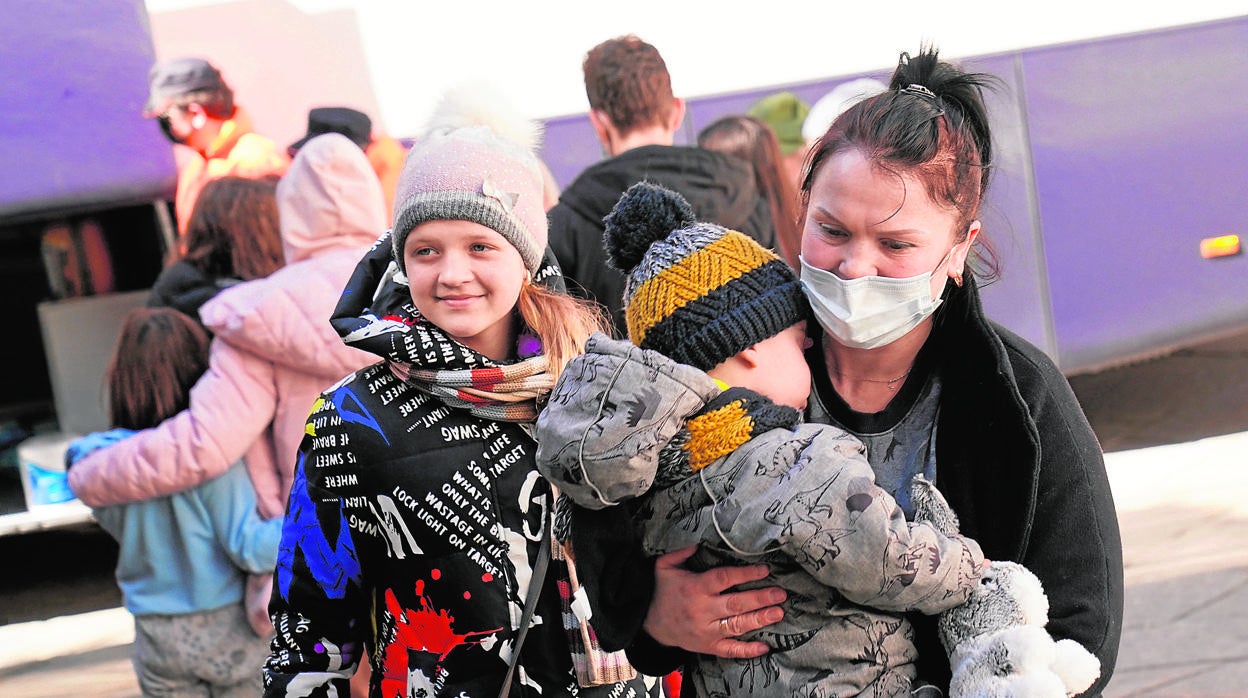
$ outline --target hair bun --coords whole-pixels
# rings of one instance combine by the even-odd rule
[[[696,221],[695,213],[689,203],[678,193],[655,184],[643,181],[632,185],[621,197],[611,212],[604,219],[605,228],[604,243],[608,263],[613,267],[626,273],[638,265],[653,242],[664,239],[673,231],[693,225]]]

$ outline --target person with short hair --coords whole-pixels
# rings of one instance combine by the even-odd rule
[[[589,119],[607,158],[585,169],[561,194],[558,203],[550,211],[550,245],[569,282],[569,291],[602,304],[609,312],[615,336],[624,336],[624,318],[620,300],[625,275],[607,263],[602,251],[603,219],[629,185],[646,179],[682,193],[700,217],[748,233],[769,248],[775,239],[765,207],[757,204],[765,196],[757,190],[750,164],[738,158],[693,146],[673,145],[685,114],[685,102],[673,94],[668,69],[658,50],[634,34],[610,39],[592,48],[583,59],[583,75],[590,108]]]
[[[174,203],[179,234],[185,232],[197,197],[206,181],[228,175],[256,178],[284,174],[291,160],[271,140],[253,132],[250,116],[243,108],[235,103],[234,92],[223,78],[218,68],[204,58],[186,57],[158,63],[152,69],[149,76],[149,96],[143,111],[145,117],[156,119],[164,135],[174,144],[186,146],[194,153],[183,152]]]

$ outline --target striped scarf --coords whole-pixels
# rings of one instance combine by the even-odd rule
[[[556,378],[547,371],[547,359],[543,354],[513,364],[463,369],[423,369],[406,362],[390,361],[390,367],[395,376],[419,390],[439,398],[451,407],[469,410],[474,415],[485,419],[508,422],[531,423],[535,421],[538,413],[537,401],[551,392]]]

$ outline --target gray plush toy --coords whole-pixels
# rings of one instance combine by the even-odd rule
[[[950,698],[1063,698],[1076,695],[1089,687],[1100,674],[1099,660],[1078,643],[1070,639],[1055,640],[1043,629],[1048,621],[1048,600],[1039,579],[1024,566],[1010,562],[992,562],[966,603],[943,612],[938,619],[940,637],[948,655],[952,671]],[[958,518],[932,483],[918,475],[911,488],[916,509],[915,520],[929,522],[947,535],[958,531]]]

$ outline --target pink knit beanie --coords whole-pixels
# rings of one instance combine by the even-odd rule
[[[530,272],[536,272],[541,264],[547,243],[548,227],[543,201],[543,180],[539,164],[531,151],[499,135],[487,126],[467,126],[453,129],[432,131],[415,144],[407,157],[396,188],[396,207],[392,233],[394,257],[400,268],[404,265],[403,254],[406,237],[416,225],[433,220],[464,220],[478,223],[497,231],[517,249]]]

